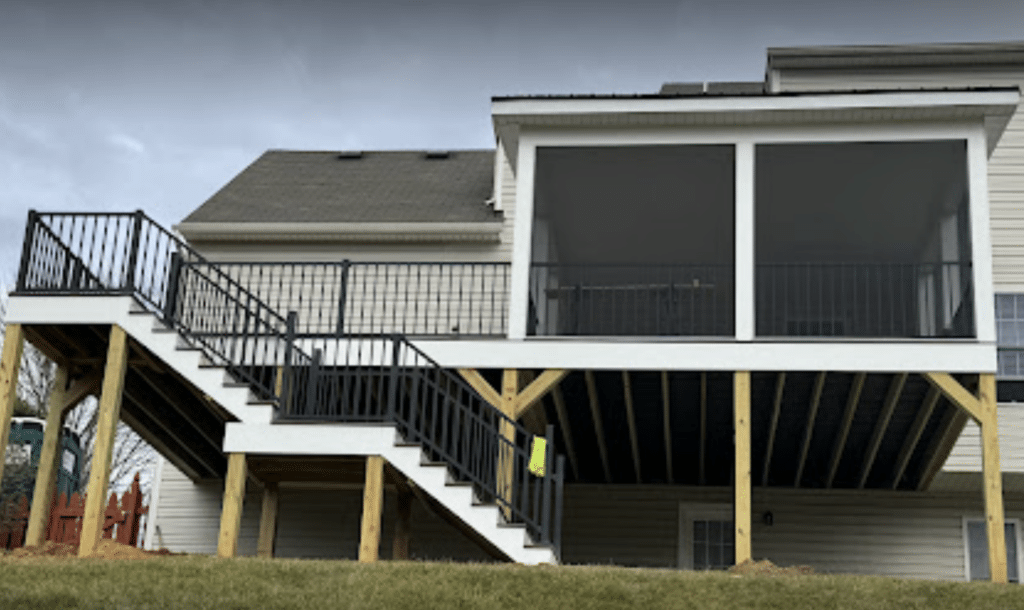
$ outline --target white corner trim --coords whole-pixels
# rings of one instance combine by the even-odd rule
[[[755,173],[754,143],[748,141],[736,143],[734,167],[735,175],[734,203],[735,232],[734,237],[735,259],[734,263],[735,281],[735,336],[738,341],[753,341],[755,333]]]
[[[149,503],[149,511],[147,515],[146,528],[144,539],[144,548],[148,550],[155,550],[154,543],[159,507],[161,496],[162,478],[166,460],[158,453],[152,486],[152,491]]]
[[[358,242],[475,242],[490,243],[499,241],[503,222],[452,222],[448,223],[428,222],[395,223],[379,222],[328,222],[322,223],[300,222],[187,222],[173,226],[188,240],[202,241],[209,240],[251,242],[257,241]]]
[[[516,178],[516,196],[508,314],[508,338],[516,340],[525,338],[528,322],[529,286],[532,251],[534,212],[534,183],[536,156],[536,145],[528,135],[519,139],[518,148],[518,168]]]
[[[974,278],[974,303],[976,336],[979,341],[988,342],[996,342],[996,331],[994,307],[993,259],[991,236],[990,209],[988,194],[987,145],[984,130],[979,127],[967,139],[968,204],[972,250],[972,266]]]

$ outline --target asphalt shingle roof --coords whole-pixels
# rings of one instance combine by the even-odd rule
[[[186,222],[492,222],[501,217],[484,202],[491,197],[495,150],[454,150],[445,155],[428,155],[422,151],[368,151],[356,156],[329,151],[296,151],[268,150],[186,218]]]

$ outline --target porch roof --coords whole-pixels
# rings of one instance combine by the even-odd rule
[[[523,129],[708,128],[821,124],[890,124],[896,122],[955,123],[975,120],[985,125],[990,151],[994,148],[1021,100],[1018,87],[995,87],[942,89],[790,92],[770,93],[724,87],[724,94],[713,90],[698,92],[683,88],[665,93],[641,94],[514,96],[492,98],[492,116],[495,132],[506,148],[510,161],[515,162],[519,136]]]

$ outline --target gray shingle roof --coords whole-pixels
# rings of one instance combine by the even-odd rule
[[[492,222],[502,217],[485,203],[491,196],[495,150],[456,150],[444,155],[426,154],[422,151],[368,151],[356,156],[328,151],[315,152],[271,150],[266,152],[188,216],[183,222]]]

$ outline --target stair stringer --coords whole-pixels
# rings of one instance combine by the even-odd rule
[[[115,324],[121,327],[131,338],[189,381],[240,422],[269,423],[272,417],[273,406],[262,404],[249,404],[251,392],[247,386],[226,383],[228,377],[223,367],[204,365],[205,356],[197,348],[189,346],[179,333],[166,327],[150,312],[142,308],[135,299],[129,296],[11,296],[8,306],[8,322],[35,325],[56,324]]]
[[[524,564],[557,563],[557,559],[550,546],[533,546],[522,525],[502,523],[499,508],[493,504],[480,504],[474,500],[473,486],[450,482],[444,463],[423,463],[423,451],[418,445],[396,444],[396,428],[389,424],[313,424],[305,423],[285,424],[229,423],[225,431],[224,448],[225,452],[256,453],[263,455],[379,455],[421,489],[443,505],[465,524],[491,543],[512,561]]]

